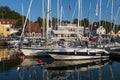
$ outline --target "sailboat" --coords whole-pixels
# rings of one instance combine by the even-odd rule
[[[47,52],[50,56],[57,60],[72,60],[85,59],[89,59],[100,58],[104,58],[109,57],[109,52],[104,49],[91,47],[83,46],[79,46],[81,47],[62,47],[58,48],[60,47],[47,51]],[[79,16],[80,10],[80,0],[78,0],[78,28],[79,26],[79,18],[80,14]],[[78,36],[80,37],[79,34]]]
[[[40,46],[38,42],[37,45],[33,45],[29,47],[27,46],[27,47],[25,47],[23,46],[20,48],[21,51],[25,56],[44,56],[47,55],[45,52],[50,49],[44,46]],[[26,24],[28,15],[30,14],[30,9],[32,4],[32,0],[31,1],[30,5],[29,5],[29,10],[28,10],[28,13],[23,27],[23,31],[22,33],[21,36],[23,36],[24,33],[24,29]],[[35,37],[32,37],[32,39],[35,39]],[[44,4],[44,0],[43,0],[43,3],[42,4]],[[45,41],[45,39],[43,39]],[[44,6],[44,5],[41,5]],[[30,43],[27,43],[30,44]],[[33,40],[33,41],[35,41]],[[49,3],[49,2],[48,2]],[[44,11],[44,10],[43,10]],[[48,14],[48,13],[47,14]],[[44,31],[43,31],[44,32]],[[33,42],[34,43],[34,42]]]
[[[115,29],[115,27],[119,13],[120,9],[120,7],[118,7],[116,15],[114,19],[115,19],[114,22],[112,30],[111,29],[110,33],[108,33],[110,37],[108,41],[108,42],[100,44],[100,45],[97,46],[100,48],[104,48],[108,51],[111,52],[116,51],[120,51],[120,43],[118,41],[114,41],[115,39],[114,38],[116,34],[113,32]],[[111,14],[111,26],[112,28],[113,16],[113,8],[114,10],[113,6],[114,8],[113,0],[112,1]],[[109,1],[108,2],[109,4]],[[108,7],[108,6],[107,5],[107,7]],[[113,34],[115,35],[112,35]]]

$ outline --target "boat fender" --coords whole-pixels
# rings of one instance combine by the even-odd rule
[[[19,60],[23,60],[24,58],[23,54],[22,56],[21,54],[19,57]]]
[[[76,51],[77,50],[74,50],[75,56],[77,54]]]
[[[38,59],[38,63],[42,63],[42,60],[40,59]]]
[[[89,50],[87,50],[88,56],[89,54]]]

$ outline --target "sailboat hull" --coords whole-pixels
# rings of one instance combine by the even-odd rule
[[[25,56],[41,56],[48,55],[44,52],[48,50],[49,49],[44,48],[22,48],[21,51]]]
[[[110,56],[107,55],[103,56],[99,55],[93,56],[89,56],[75,55],[62,55],[58,54],[60,55],[56,54],[49,54],[50,56],[57,60],[80,60],[89,59],[93,59],[104,58],[108,58]]]
[[[49,55],[55,59],[58,60],[78,60],[83,59],[81,60],[86,59],[91,59],[104,58],[109,57],[109,54],[106,50],[102,49],[87,48],[86,48],[80,48],[75,50],[74,48],[72,51],[68,51],[67,48],[65,53],[65,51],[63,52],[62,52],[58,50],[54,50],[51,52],[49,52]]]

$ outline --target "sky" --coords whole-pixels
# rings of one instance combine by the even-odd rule
[[[81,1],[82,4],[81,11],[79,19],[82,20],[85,18],[88,18],[89,19],[91,23],[95,21],[98,21],[100,16],[99,17],[100,13],[100,0],[82,0]],[[62,18],[60,19],[65,20],[72,21],[74,18],[78,18],[78,0],[58,0],[60,1],[59,4],[62,5],[63,10],[62,11]],[[27,14],[28,8],[31,0],[0,0],[0,6],[8,6],[10,9],[15,11],[26,16]],[[31,5],[31,10],[29,19],[32,21],[36,21],[38,17],[42,17],[42,0],[33,0],[32,7]],[[111,21],[111,12],[112,0],[101,0],[102,1],[101,14],[101,20],[104,20]],[[52,10],[51,8],[52,17],[58,18],[57,17],[57,0],[51,0]],[[120,5],[120,0],[113,0],[114,1],[113,10],[113,17],[114,19],[117,14],[118,9]],[[98,1],[98,16],[95,16],[96,5]],[[119,24],[120,24],[120,15],[118,15],[116,23]],[[45,1],[45,13],[47,9],[47,7],[46,9],[47,5],[47,0],[43,0]],[[68,9],[70,5],[71,10],[69,12]],[[21,7],[23,4],[23,13],[22,11],[22,7]],[[61,14],[61,10],[59,10],[59,14]],[[109,6],[108,4],[109,1]],[[91,8],[90,6],[91,3]],[[108,9],[107,7],[108,5]],[[88,15],[89,13],[89,17]],[[112,20],[113,22],[113,19]]]

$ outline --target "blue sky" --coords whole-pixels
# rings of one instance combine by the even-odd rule
[[[60,0],[61,5],[62,3],[63,9],[63,15],[62,20],[67,20],[72,21],[72,18],[75,8],[76,5],[77,7],[73,18],[77,18],[78,12],[77,13],[78,8],[77,1],[79,0]],[[95,11],[97,0],[82,0],[82,14],[80,20],[88,17],[88,11],[90,14],[89,20],[91,21],[89,22],[98,21],[99,19],[99,17],[95,17],[93,21],[94,14],[95,16]],[[28,8],[30,1],[31,0],[0,0],[0,6],[7,6],[11,8],[9,9],[15,10],[15,11],[20,13],[21,15],[22,13],[21,5],[23,4],[24,10],[24,15],[28,14],[27,13]],[[40,16],[41,18],[42,16],[42,0],[33,0],[33,4],[32,4],[30,16],[30,20],[35,21],[38,19],[36,18]],[[107,10],[106,8],[108,1],[108,0],[103,0],[102,1],[102,10],[101,14],[102,16],[102,20],[106,20],[105,19],[109,21],[111,21],[111,17],[110,19],[111,13],[111,4],[112,0],[109,0],[110,1],[108,8]],[[52,17],[57,17],[56,9],[57,7],[57,0],[51,0],[52,2]],[[115,17],[119,6],[120,4],[120,0],[114,0],[114,10],[113,17]],[[117,22],[115,23],[120,23],[120,14],[117,19]],[[69,13],[68,10],[69,4],[71,8],[71,10]],[[90,4],[91,2],[91,7],[90,12],[89,11]],[[47,0],[45,0],[45,3],[47,3]],[[47,4],[46,5],[47,7]],[[99,11],[98,12],[99,14]]]

